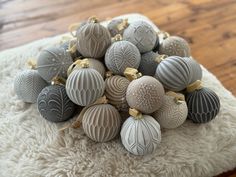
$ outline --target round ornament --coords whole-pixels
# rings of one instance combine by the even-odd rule
[[[113,37],[118,34],[121,34],[122,35],[124,31],[128,26],[128,19],[113,19],[108,25],[107,27],[112,37]]]
[[[143,155],[153,153],[156,149],[158,145],[161,141],[161,135],[160,126],[156,120],[152,117],[148,115],[142,115],[142,119],[137,119],[131,116],[124,122],[120,132],[122,143],[127,150],[131,153],[135,155]]]
[[[28,103],[36,103],[37,99],[38,96],[42,89],[48,85],[48,83],[44,80],[42,79],[37,70],[24,70],[17,75],[14,81],[14,89],[18,98]]]
[[[186,88],[190,83],[191,79],[193,76],[192,69],[189,64],[185,59],[184,61],[181,57],[175,56],[171,56],[166,58],[161,62],[159,63],[157,69],[156,68],[155,78],[156,78],[163,84],[164,88],[165,88],[172,91],[180,91]]]
[[[139,78],[132,81],[129,85],[127,89],[126,95],[126,99],[128,103],[128,105],[132,108],[134,108],[143,113],[148,114],[152,113],[160,108],[162,104],[164,96],[164,89],[161,83],[156,79],[150,76],[143,76]]]
[[[140,63],[141,57],[139,51],[136,46],[131,43],[127,41],[116,41],[118,42],[114,42],[108,49],[105,56],[105,63],[108,69],[114,73],[115,74],[123,75],[124,72],[127,67],[138,68]]]
[[[164,97],[163,103],[160,109],[155,112],[154,112],[153,116],[157,121],[160,125],[160,126],[164,128],[171,129],[176,128],[183,124],[187,118],[188,112],[188,108],[186,103],[184,100],[184,96],[181,94],[177,94],[173,92],[169,92],[172,93],[174,94],[172,95],[168,95],[167,93]]]
[[[190,56],[190,48],[186,40],[180,37],[176,36],[170,36],[163,40],[159,47],[159,52],[160,54],[164,54],[169,56],[173,56],[188,57]]]
[[[98,104],[100,105],[95,105],[88,108],[84,114],[83,117],[82,123],[84,131],[87,136],[93,140],[97,142],[106,142],[112,140],[119,133],[121,124],[121,118],[119,113],[116,108],[109,104]]]
[[[136,45],[140,52],[141,53],[143,53],[151,51],[154,47],[156,43],[157,37],[156,33],[152,27],[152,26],[147,23],[148,22],[140,21],[136,21],[132,23],[124,30],[123,36],[124,40],[128,41]]]
[[[116,107],[119,110],[124,111],[128,111],[128,104],[126,100],[126,91],[130,82],[129,80],[124,77],[117,75],[109,77],[105,80],[105,95],[109,101],[109,103]]]
[[[111,37],[109,32],[106,28],[99,24],[95,18],[91,18],[86,24],[80,27],[80,28],[77,32],[77,48],[80,53],[85,57],[90,58],[95,58],[97,59],[103,57],[108,47],[110,46],[111,42]]]
[[[56,76],[66,78],[67,74],[67,70],[69,66],[73,63],[73,61],[70,55],[65,49],[58,47],[51,47],[41,51],[37,61],[37,69],[41,77],[45,80],[49,82]]]
[[[42,116],[43,117],[48,120],[54,122],[60,122],[65,121],[71,118],[72,118],[73,114],[75,110],[75,105],[69,98],[66,93],[66,90],[64,86],[60,85],[50,85],[52,86],[45,87],[41,92],[39,95],[37,100],[38,110]]]

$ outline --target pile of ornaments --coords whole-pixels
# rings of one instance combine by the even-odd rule
[[[106,142],[112,140],[120,134],[122,143],[127,150],[133,154],[140,155],[154,152],[161,141],[161,129],[173,129],[182,125],[187,118],[196,123],[205,123],[211,121],[218,114],[220,107],[220,101],[217,95],[211,90],[201,85],[202,71],[200,66],[190,55],[190,49],[188,44],[183,38],[169,35],[165,32],[155,31],[146,21],[136,21],[131,23],[126,19],[114,19],[105,27],[101,25],[95,17],[91,17],[88,21],[77,26],[72,38],[67,40],[58,47],[50,47],[41,51],[35,64],[31,63],[32,69],[22,71],[16,76],[14,84],[15,91],[18,97],[25,102],[32,103],[37,103],[38,110],[42,117],[52,122],[60,122],[68,120],[78,114],[78,118],[70,127],[77,128],[81,126],[88,137],[97,142]],[[165,39],[160,40],[161,34]]]

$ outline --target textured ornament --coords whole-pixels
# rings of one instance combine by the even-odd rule
[[[58,47],[51,47],[47,49],[45,49],[41,51],[37,61],[37,69],[41,77],[45,80],[49,82],[55,77],[57,76],[61,77],[66,78],[67,74],[67,70],[69,66],[73,63],[73,61],[70,55],[65,49]]]
[[[112,76],[106,79],[105,82],[105,95],[109,101],[109,103],[113,105],[119,110],[124,111],[128,111],[129,106],[126,100],[126,91],[130,82],[129,80],[124,77],[116,75],[117,76]]]
[[[128,26],[128,19],[113,19],[108,25],[107,27],[112,37],[113,37],[118,34],[121,34],[122,35],[124,31]]]
[[[142,119],[136,119],[132,116],[127,119],[124,123],[121,129],[121,134],[120,132],[122,143],[127,150],[133,154],[138,155],[143,155],[152,153],[156,150],[157,146],[161,141],[161,135],[160,126],[156,120],[152,117],[148,115],[142,115]]]
[[[84,114],[83,117],[82,123],[84,131],[87,136],[93,140],[97,142],[106,142],[112,140],[119,133],[121,124],[121,118],[119,113],[116,108],[109,104],[98,104],[100,105],[95,105],[88,108]]]
[[[160,62],[156,70],[155,77],[156,78],[161,82],[166,89],[173,91],[180,91],[186,88],[190,83],[193,76],[193,74],[190,66],[189,63],[184,60],[180,57],[176,56],[171,56],[161,61],[163,62]]]
[[[166,95],[165,94],[163,103],[160,109],[155,112],[154,112],[153,116],[157,121],[160,125],[160,126],[164,128],[171,129],[176,128],[183,124],[187,118],[188,112],[188,108],[186,102],[183,100],[178,100],[176,97],[172,96]]]
[[[66,93],[66,90],[64,86],[60,85],[52,85],[43,89],[39,95],[37,101],[38,106],[38,110],[42,116],[43,117],[48,120],[54,122],[58,122],[65,121],[71,118],[72,117],[75,110],[76,105],[70,100]]]
[[[80,53],[85,57],[90,58],[95,58],[97,59],[103,57],[108,47],[110,46],[111,42],[111,37],[109,31],[104,27],[98,23],[96,19],[90,19],[90,21],[81,27],[80,28],[77,33],[77,48]]]
[[[36,103],[37,99],[38,96],[42,89],[48,85],[48,83],[44,80],[41,77],[38,72],[39,71],[33,70],[25,70],[23,71],[17,75],[14,81],[14,89],[18,98],[24,101],[25,102],[32,103]]]
[[[136,45],[140,52],[143,53],[151,51],[154,47],[156,43],[157,37],[156,33],[152,27],[147,23],[143,21],[136,21],[132,23],[124,30],[123,36],[124,40],[126,40]]]
[[[164,96],[164,89],[162,85],[159,81],[154,78],[150,76],[144,76],[132,81],[129,85],[126,94],[126,99],[128,103],[129,106],[138,110],[143,113],[147,114],[152,113],[160,108],[162,104]]]
[[[169,56],[173,56],[188,57],[190,56],[190,48],[186,40],[180,37],[176,36],[171,36],[162,41],[162,42],[159,47],[159,52],[160,54],[164,54]]]
[[[105,83],[101,75],[95,70],[91,68],[82,68],[78,70],[74,70],[69,76],[66,82],[66,90],[67,94],[72,101],[76,104],[82,106],[86,106],[92,103],[97,100],[97,99],[103,95],[105,88]]]
[[[202,88],[186,94],[186,100],[188,108],[188,118],[192,120],[195,123],[205,123],[215,118],[215,117],[218,113],[220,109],[220,102],[219,98],[216,94],[216,93],[211,90],[207,88]]]
[[[139,51],[136,46],[131,43],[127,41],[116,41],[118,42],[114,42],[108,49],[105,56],[105,63],[108,69],[110,70],[115,74],[123,75],[123,73],[127,67],[138,68],[140,63],[141,57]]]

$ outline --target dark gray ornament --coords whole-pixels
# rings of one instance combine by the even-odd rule
[[[45,80],[49,82],[55,77],[57,76],[65,78],[67,77],[67,70],[69,67],[73,62],[73,61],[70,55],[65,49],[58,47],[51,47],[41,51],[37,61],[37,69],[41,77]]]
[[[190,56],[190,48],[186,40],[180,37],[176,36],[171,36],[167,38],[160,44],[159,51],[160,54],[164,54],[169,56],[173,56],[188,57]]]
[[[188,118],[192,120],[195,123],[205,123],[210,121],[215,118],[218,113],[220,109],[220,102],[219,98],[216,94],[216,93],[211,90],[207,88],[203,88],[199,90],[195,90],[194,92],[188,93],[186,95],[186,100],[188,108]]]
[[[113,37],[118,34],[121,34],[122,35],[124,31],[128,26],[128,20],[126,19],[113,19],[107,26],[108,29],[112,37]]]
[[[58,122],[65,121],[71,118],[72,118],[73,114],[75,110],[75,105],[69,98],[66,93],[65,87],[61,85],[52,85],[43,89],[39,95],[37,101],[38,106],[38,110],[42,116],[43,117],[48,120],[54,122]]]
[[[152,27],[152,26],[147,23],[148,22],[140,21],[136,21],[132,23],[125,29],[125,30],[123,34],[123,39],[128,41],[136,45],[140,52],[143,53],[151,51],[154,47],[156,43],[157,37],[156,33]]]

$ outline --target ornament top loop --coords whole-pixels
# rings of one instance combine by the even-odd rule
[[[168,57],[168,55],[164,55],[166,54],[162,55],[158,55],[155,59],[156,62],[159,63],[163,61],[164,59]]]
[[[188,93],[193,92],[196,90],[199,90],[203,88],[202,83],[200,80],[198,80],[196,81],[191,84],[187,86],[187,92],[190,92]]]
[[[57,76],[53,77],[53,78],[51,82],[51,85],[63,85],[63,87],[66,83],[66,80],[64,78]]]
[[[112,42],[121,41],[123,39],[121,34],[119,34],[115,35],[112,39]]]
[[[91,16],[90,18],[89,16],[88,22],[93,23],[98,23],[99,22],[97,17],[95,16]]]
[[[105,75],[106,75],[106,78],[108,78],[112,76],[113,76],[113,75],[112,71],[107,71]]]
[[[139,72],[138,71],[138,70],[134,68],[127,67],[124,72],[125,77],[129,80],[131,81],[137,79],[141,77],[143,75]]]
[[[120,32],[121,31],[128,27],[129,23],[128,24],[128,19],[123,19],[121,23],[117,25],[117,28]]]
[[[73,23],[69,25],[68,30],[73,37],[76,37],[76,33],[75,32],[79,27],[81,24],[82,23]]]
[[[35,70],[37,67],[36,59],[31,58],[33,59],[29,59],[27,62],[28,67],[31,69]]]
[[[157,32],[158,36],[161,35],[163,35],[163,39],[165,39],[171,36],[170,35],[168,32],[163,31],[159,31]]]
[[[87,58],[82,60],[81,61],[79,64],[82,68],[89,68],[89,60]]]
[[[181,103],[185,102],[185,96],[183,94],[174,92],[173,91],[169,91],[165,93],[167,94],[166,95],[174,97],[174,101],[178,104],[183,104]]]
[[[67,51],[72,54],[74,54],[76,52],[77,48],[76,43],[74,44],[72,44],[72,40],[70,40],[69,43],[68,50]]]
[[[133,108],[129,108],[129,114],[136,119],[142,119],[143,115],[142,117],[142,113],[137,110]]]

